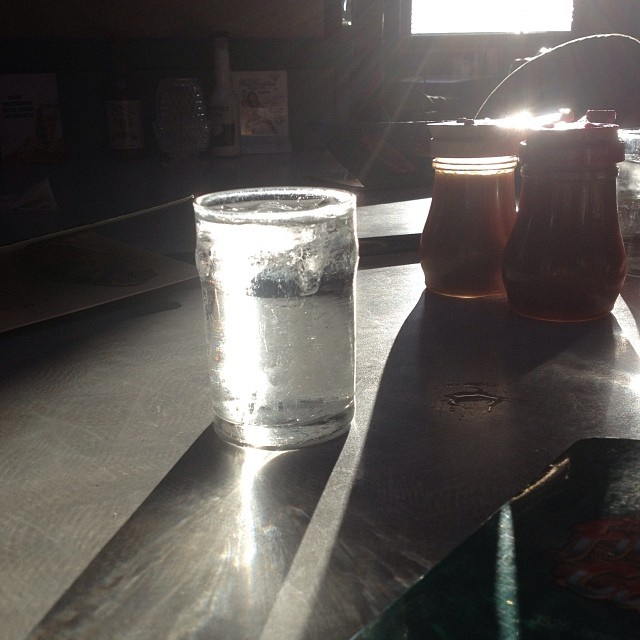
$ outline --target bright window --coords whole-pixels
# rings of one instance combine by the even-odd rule
[[[448,0],[444,2],[437,0],[411,0],[411,35],[428,34],[471,33],[528,33],[571,30],[573,11],[573,0]]]

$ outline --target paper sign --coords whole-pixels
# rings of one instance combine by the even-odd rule
[[[24,163],[57,162],[63,159],[64,149],[57,84],[55,74],[9,74],[0,76],[0,146],[3,164],[7,165]]]
[[[289,135],[287,79],[286,71],[253,71],[251,72],[237,72],[233,74],[234,87],[240,101],[241,135],[241,148],[243,153],[256,153],[287,152],[291,151]]]

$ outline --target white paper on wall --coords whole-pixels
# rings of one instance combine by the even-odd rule
[[[240,102],[241,136],[241,148],[243,153],[256,153],[287,152],[291,151],[289,132],[287,78],[286,71],[251,71],[233,73],[234,88]]]
[[[3,164],[13,164],[43,162],[58,162],[64,158],[64,146],[57,83],[55,74],[44,73],[40,74],[10,74],[0,75],[0,146]]]

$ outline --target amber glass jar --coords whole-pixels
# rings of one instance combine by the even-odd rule
[[[603,317],[611,311],[624,283],[626,264],[624,248],[618,222],[616,192],[617,162],[624,160],[624,148],[617,135],[617,125],[595,124],[580,121],[532,131],[521,146],[522,182],[517,220],[505,249],[503,264],[503,275],[510,307],[519,314],[539,319],[555,321],[585,321]]]
[[[514,134],[493,125],[467,123],[445,123],[431,128],[433,137],[432,148],[436,155],[433,162],[435,174],[431,205],[420,242],[420,256],[427,290],[443,295],[468,298],[505,294],[502,279],[502,255],[508,237],[514,224],[516,210],[514,176],[517,159],[510,151],[515,152]]]

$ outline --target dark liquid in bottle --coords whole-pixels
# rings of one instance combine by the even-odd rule
[[[444,295],[459,297],[475,297],[504,294],[504,287],[502,277],[502,257],[504,248],[515,221],[515,194],[513,169],[496,172],[474,172],[436,171],[432,203],[421,239],[420,254],[426,285],[429,290]]]
[[[580,179],[581,173],[573,174],[573,179],[556,179],[551,176],[542,177],[524,174],[518,218],[504,253],[504,279],[511,308],[519,314],[534,318],[558,321],[581,321],[599,318],[611,312],[624,281],[626,268],[625,253],[617,219],[615,174],[601,172],[595,179]]]

